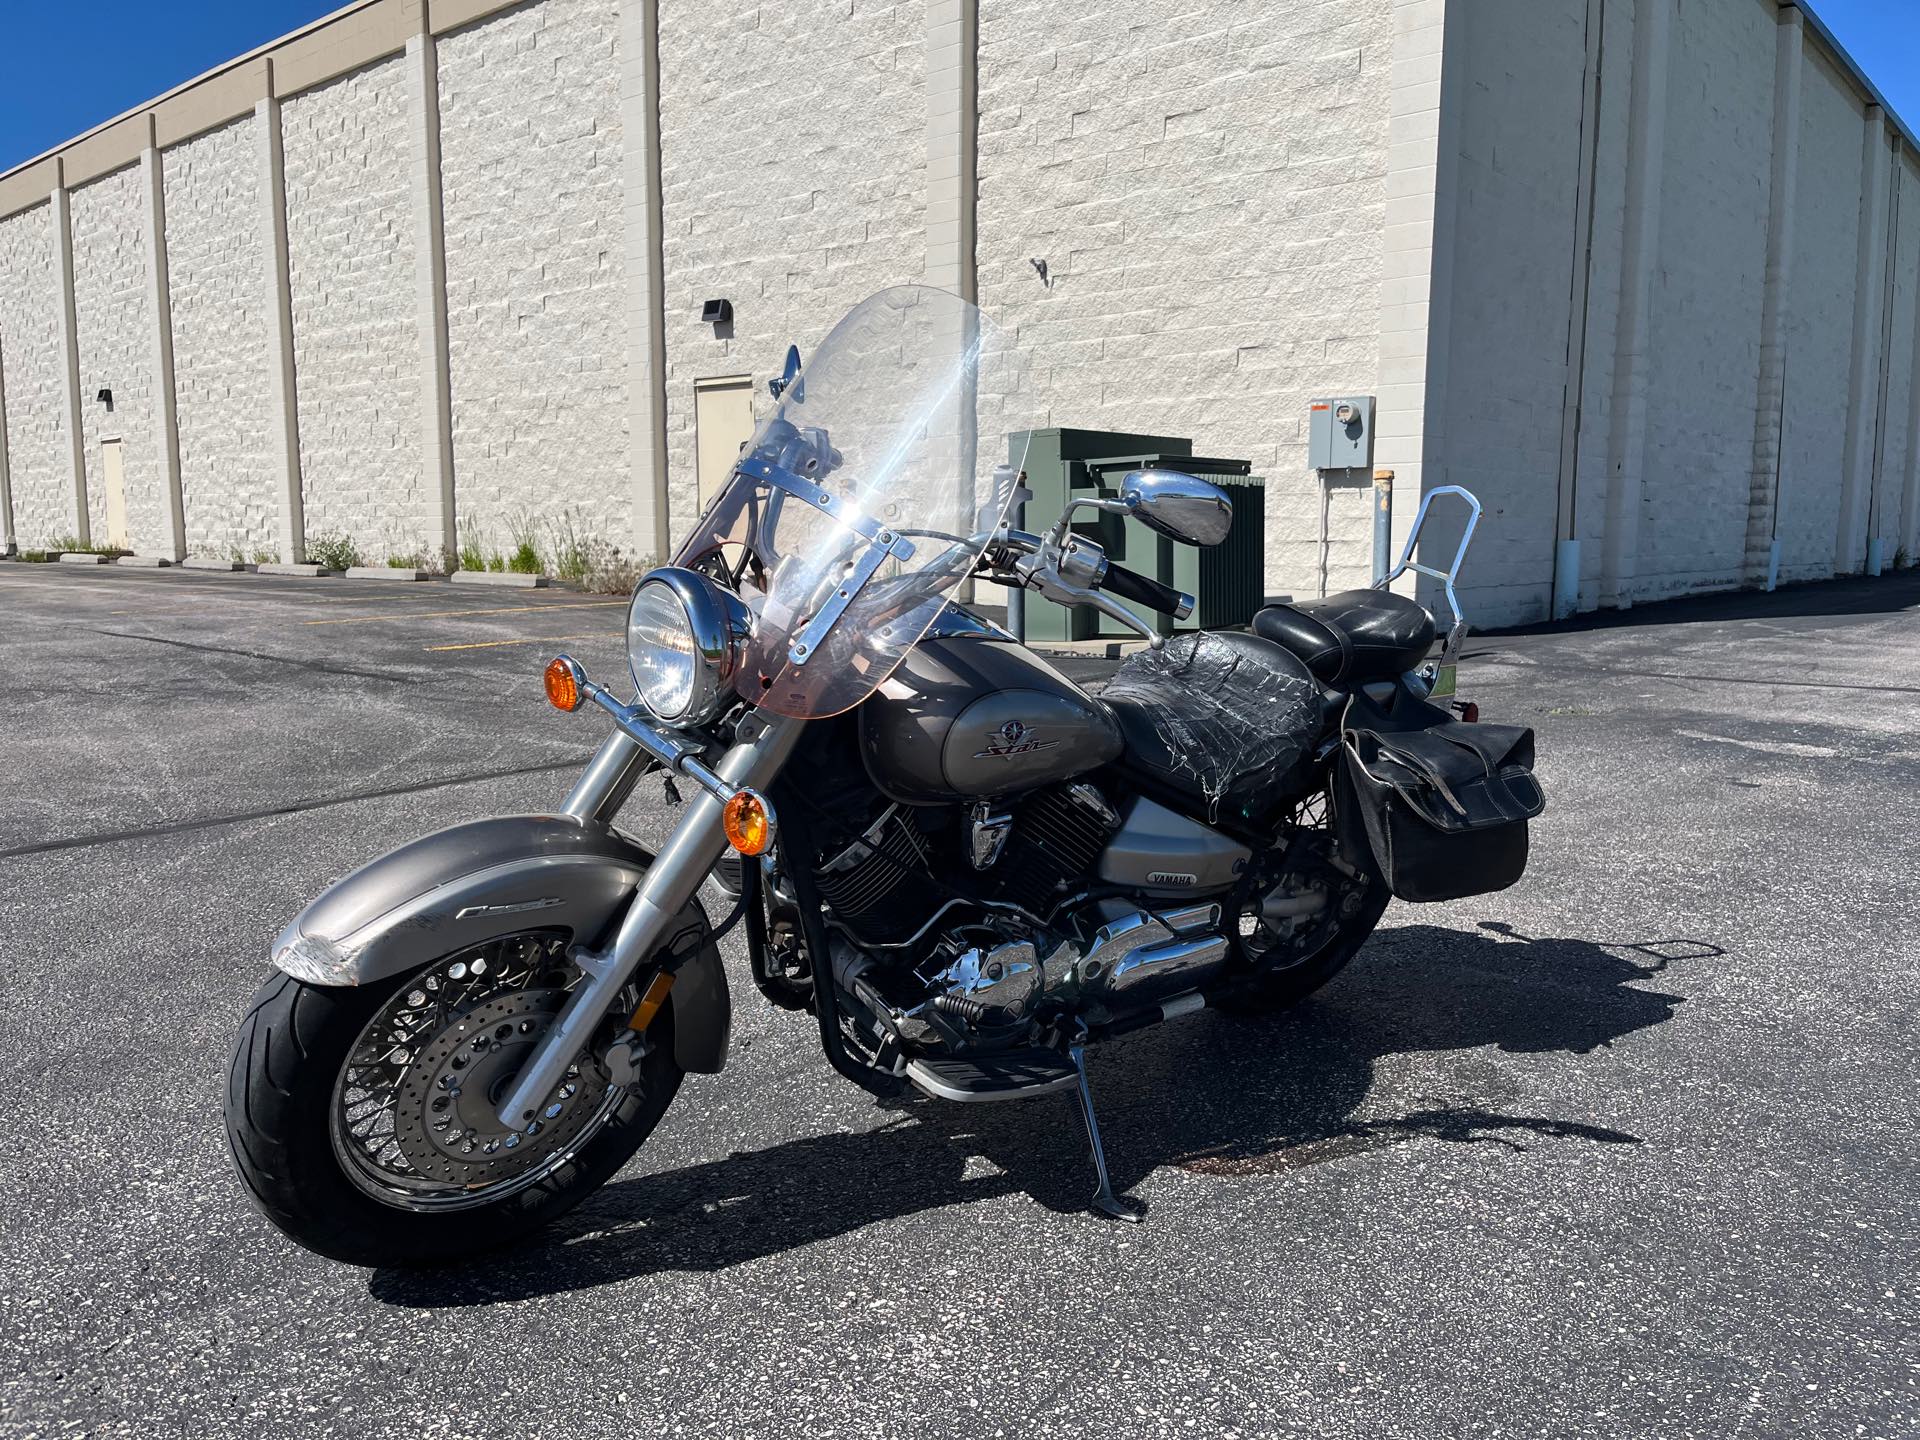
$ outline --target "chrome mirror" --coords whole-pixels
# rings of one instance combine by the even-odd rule
[[[1170,470],[1138,470],[1127,472],[1121,479],[1120,500],[1127,513],[1158,533],[1178,541],[1199,546],[1214,546],[1226,539],[1232,525],[1232,503],[1226,493],[1217,486],[1193,476]]]

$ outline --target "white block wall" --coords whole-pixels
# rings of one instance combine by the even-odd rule
[[[1440,429],[1444,479],[1473,488],[1489,507],[1462,579],[1469,617],[1483,626],[1546,619],[1554,580],[1555,542],[1567,525],[1582,543],[1580,604],[1600,604],[1621,366],[1636,367],[1647,398],[1637,534],[1619,592],[1630,603],[1741,585],[1750,504],[1771,187],[1778,7],[1774,0],[1605,0],[1603,32],[1588,33],[1586,0],[1480,0],[1450,10],[1447,45],[1458,124],[1455,264],[1448,279],[1453,318]],[[1830,577],[1840,516],[1863,201],[1864,99],[1808,34],[1802,84],[1793,252],[1785,324],[1788,355],[1779,532],[1782,582]],[[1643,354],[1619,357],[1635,23],[1653,3],[1672,7],[1662,146],[1652,165],[1658,230],[1650,267],[1650,320]],[[1920,264],[1920,178],[1894,253],[1895,304],[1886,337],[1874,330],[1868,382],[1869,447],[1883,434],[1873,533],[1895,537],[1901,515]],[[1591,257],[1583,271],[1576,260],[1583,82],[1589,64],[1601,71]],[[1571,517],[1561,514],[1560,447],[1572,380],[1575,284],[1586,284],[1587,322]],[[1882,359],[1888,384],[1885,414],[1879,408]]]
[[[1445,365],[1444,481],[1469,487],[1486,507],[1462,581],[1469,617],[1477,625],[1538,616],[1550,591],[1569,334],[1585,37],[1585,5],[1524,0],[1483,0],[1450,10],[1448,42],[1452,56],[1469,70],[1459,88],[1455,265],[1451,275],[1453,324]],[[1458,532],[1445,520],[1436,520],[1434,558]]]
[[[248,117],[170,149],[164,155],[167,239],[186,541],[190,556],[251,558],[274,549],[278,507],[268,426],[267,267],[255,123]]]
[[[282,111],[302,477],[308,537],[337,532],[353,539],[371,564],[392,556],[439,552],[435,534],[436,492],[423,467],[420,370],[409,166],[408,100],[403,63],[394,58],[285,100]]]
[[[550,0],[516,9],[440,39],[439,84],[454,452],[461,531],[489,550],[506,551],[516,524],[550,525],[566,515],[577,532],[625,546],[633,530],[626,403],[620,67],[617,0]]]
[[[1737,587],[1742,579],[1767,251],[1776,29],[1762,0],[1690,0],[1674,13],[1661,211],[1663,239],[1654,283],[1648,392],[1646,470],[1639,534],[1638,573],[1642,595]]]
[[[21,548],[35,548],[76,530],[66,418],[66,370],[61,341],[60,294],[51,206],[43,203],[0,221],[0,363],[4,364],[8,450],[16,537]]]
[[[1913,559],[1920,503],[1909,503],[1920,299],[1920,169],[1907,156],[1892,194],[1861,194],[1886,157],[1869,149],[1865,92],[1807,24],[1793,152],[1799,181],[1782,328],[1787,361],[1777,517],[1760,369],[1773,177],[1779,0],[1314,0],[1267,10],[1222,0],[994,0],[979,7],[975,260],[979,300],[1031,357],[1008,419],[1191,436],[1199,453],[1246,457],[1267,481],[1268,590],[1312,593],[1319,492],[1305,461],[1306,402],[1346,391],[1392,396],[1378,428],[1409,470],[1397,495],[1402,527],[1422,484],[1468,484],[1489,509],[1463,580],[1470,618],[1484,626],[1546,617],[1560,536],[1580,540],[1579,604],[1630,603],[1751,582],[1776,529],[1786,582],[1834,572],[1851,409],[1870,534]],[[516,520],[639,549],[633,464],[653,412],[627,392],[647,371],[630,329],[652,243],[632,139],[650,26],[639,0],[533,0],[435,38],[456,511],[485,549],[507,549]],[[660,17],[659,54],[668,513],[678,533],[694,508],[696,379],[774,373],[790,340],[810,350],[853,302],[925,272],[931,239],[947,281],[966,281],[947,241],[962,223],[953,163],[958,12],[912,0],[819,7],[720,0]],[[346,532],[373,559],[437,550],[440,500],[426,399],[436,376],[421,96],[396,55],[283,99],[294,356],[307,533]],[[190,550],[251,555],[274,545],[281,515],[267,370],[269,261],[257,122],[249,115],[169,149],[165,159],[181,464]],[[83,446],[97,481],[101,437],[121,436],[135,544],[166,545],[139,169],[76,183],[72,199]],[[17,530],[28,545],[76,530],[54,237],[44,202],[0,220],[0,321]],[[1330,588],[1362,581],[1369,561],[1366,491],[1335,494]],[[1629,156],[1641,123],[1663,134],[1638,192]],[[1889,215],[1890,270],[1860,241],[1865,215]],[[1665,14],[1665,84],[1634,72]],[[698,321],[702,301],[726,298],[735,320],[720,334]],[[392,5],[382,45],[417,14]],[[1649,297],[1638,345],[1626,304]],[[929,47],[946,67],[929,95]]]
[[[1596,58],[1601,97],[1614,97],[1599,107],[1593,174],[1594,204],[1590,262],[1586,272],[1587,322],[1579,397],[1584,421],[1577,434],[1572,534],[1581,544],[1580,608],[1593,609],[1599,602],[1607,520],[1609,447],[1614,411],[1614,363],[1619,337],[1625,221],[1623,199],[1628,182],[1629,108],[1622,98],[1630,95],[1633,76],[1632,30],[1636,9],[1635,0],[1606,0],[1602,22],[1611,41]],[[1536,619],[1548,602],[1537,584],[1544,567],[1533,567],[1534,584],[1507,596],[1513,613]],[[1571,304],[1574,230],[1570,212],[1564,229],[1569,264],[1568,299]],[[1560,516],[1547,525],[1546,540],[1552,541]],[[1465,583],[1475,585],[1474,571],[1469,567]],[[1456,477],[1471,486],[1472,476]]]
[[[1825,578],[1833,572],[1835,527],[1841,504],[1847,397],[1857,279],[1857,252],[1861,220],[1863,107],[1843,78],[1808,47],[1802,104],[1792,301],[1787,324],[1788,351],[1783,452],[1784,476],[1778,521],[1782,581]]]
[[[152,300],[145,256],[146,211],[143,178],[135,165],[74,190],[71,197],[74,269],[74,295],[83,433],[85,437],[89,511],[94,544],[107,544],[105,488],[100,449],[103,438],[120,438],[130,547],[139,552],[169,554],[164,463],[156,442],[152,364]],[[95,397],[102,388],[111,389],[115,408],[110,412]]]
[[[1895,249],[1894,291],[1889,331],[1888,378],[1885,407],[1882,417],[1882,459],[1875,486],[1873,534],[1889,537],[1892,556],[1913,564],[1920,541],[1920,503],[1910,516],[1904,509],[1909,477],[1917,458],[1910,446],[1916,403],[1916,348],[1920,343],[1920,166],[1909,154],[1895,172],[1898,192],[1898,240]],[[1914,474],[1915,488],[1920,492],[1920,474]]]
[[[714,0],[694,18],[668,11],[660,34],[670,512],[676,537],[694,516],[697,489],[693,381],[705,375],[775,375],[790,341],[809,351],[847,309],[881,287],[920,279],[925,267],[926,18],[923,4],[766,5],[755,0]],[[718,337],[698,320],[702,301],[731,299],[735,317],[731,335]]]
[[[1306,462],[1306,415],[1311,396],[1375,390],[1393,28],[1388,0],[1318,0],[1277,8],[1209,0],[1174,7],[1152,0],[999,0],[981,7],[978,256],[980,304],[1028,347],[1056,425],[1192,437],[1197,454],[1246,458],[1267,482],[1267,588],[1305,595],[1315,587],[1318,489]],[[1366,578],[1371,515],[1358,489],[1337,495],[1332,589]],[[1048,261],[1050,287],[1033,270],[1033,258]]]

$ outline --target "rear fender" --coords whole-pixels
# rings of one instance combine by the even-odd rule
[[[411,971],[439,957],[530,928],[567,930],[574,943],[596,948],[609,942],[653,856],[605,826],[561,816],[515,816],[483,820],[437,832],[392,851],[333,884],[288,925],[273,945],[273,965],[302,982],[328,986],[362,985]],[[716,1073],[725,1066],[732,1011],[725,973],[702,907],[691,900],[661,948],[699,947],[678,972],[669,997],[676,1062],[687,1072]]]

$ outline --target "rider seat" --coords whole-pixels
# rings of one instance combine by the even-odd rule
[[[1432,615],[1415,601],[1387,590],[1363,589],[1343,592],[1322,599],[1266,607],[1256,614],[1251,624],[1254,633],[1283,647],[1304,662],[1317,680],[1330,687],[1350,687],[1369,682],[1392,679],[1416,667],[1430,650],[1436,631]]]
[[[1302,662],[1283,648],[1250,634],[1223,632],[1192,632],[1170,638],[1161,650],[1143,650],[1128,658],[1100,696],[1126,742],[1121,764],[1141,786],[1191,813],[1248,819],[1297,794],[1325,719],[1322,697]]]

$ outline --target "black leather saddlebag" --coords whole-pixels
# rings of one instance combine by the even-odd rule
[[[1440,901],[1499,891],[1515,883],[1524,871],[1528,853],[1527,821],[1544,810],[1544,795],[1533,773],[1533,731],[1524,727],[1460,722],[1445,712],[1401,692],[1389,708],[1355,695],[1343,719],[1344,770],[1351,800],[1362,817],[1374,856],[1393,894],[1406,902]]]

